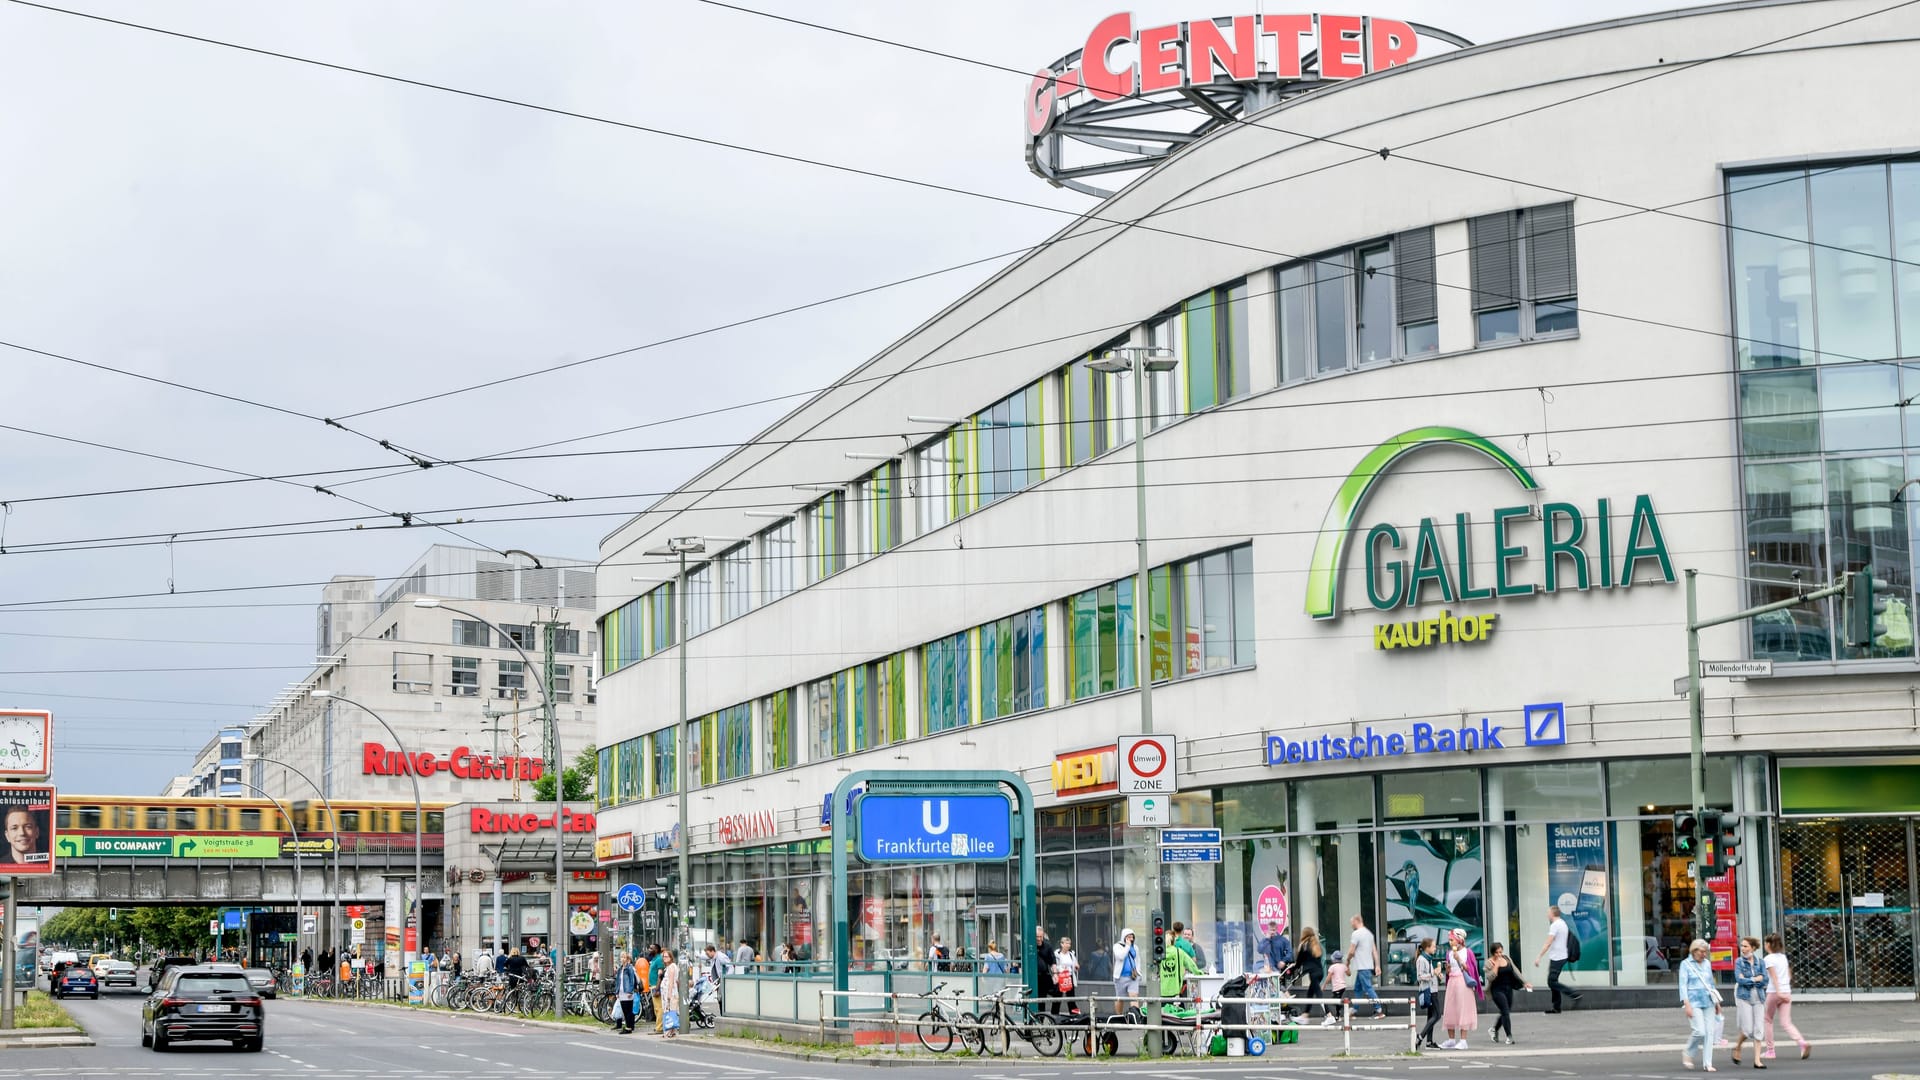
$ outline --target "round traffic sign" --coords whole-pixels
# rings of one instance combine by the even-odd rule
[[[628,883],[620,888],[616,895],[616,901],[622,909],[629,912],[638,910],[645,905],[645,893],[643,887],[635,883]]]
[[[1154,740],[1140,739],[1129,748],[1128,763],[1131,769],[1140,778],[1150,778],[1156,776],[1167,766],[1168,756],[1162,744]]]

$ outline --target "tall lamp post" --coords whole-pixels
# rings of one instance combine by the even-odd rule
[[[1138,578],[1134,602],[1137,643],[1136,677],[1139,687],[1141,733],[1150,735],[1154,730],[1152,709],[1151,586],[1148,541],[1145,441],[1151,422],[1147,413],[1146,374],[1173,371],[1179,364],[1174,350],[1161,346],[1127,346],[1114,347],[1087,365],[1090,369],[1110,374],[1131,373],[1133,381],[1137,567]],[[1158,1026],[1160,1019],[1160,1004],[1148,1005],[1148,1024]],[[1148,1056],[1157,1056],[1159,1040],[1147,1039]]]
[[[551,933],[554,948],[553,981],[555,1019],[564,1022],[566,1013],[565,968],[570,932],[566,923],[565,860],[565,805],[564,758],[558,720],[555,715],[552,734],[555,805],[554,825],[556,842]],[[541,672],[516,641],[496,624],[470,611],[451,605],[432,597],[417,597],[413,602],[414,608],[446,610],[483,624],[505,641],[521,658],[524,670],[529,673],[539,691],[544,712],[550,712],[551,699]]]
[[[299,834],[292,815],[288,811],[285,806],[263,789],[245,781],[239,781],[240,785],[268,799],[278,809],[292,834],[296,850],[294,857],[294,889],[296,913],[297,918],[300,901],[303,896],[302,866],[298,853]]]
[[[332,916],[330,923],[329,943],[338,932],[341,913],[341,884],[339,862],[341,844],[338,829],[339,820],[324,790],[308,775],[284,761],[257,754],[244,755],[244,761],[258,761],[279,766],[303,780],[319,794],[330,821],[333,843],[333,860]],[[296,810],[302,806],[301,802],[295,801]]]
[[[424,904],[423,843],[424,816],[416,770],[410,766],[406,771],[412,783],[416,812],[415,823],[414,865],[415,893],[412,907],[404,912],[401,938],[403,983],[411,978],[411,961],[415,951],[408,948],[405,930],[408,917],[415,923],[416,937],[424,937],[424,927],[418,917],[418,910]],[[378,722],[403,756],[410,757],[403,742],[384,718],[367,706],[330,690],[314,689],[309,692],[313,698],[327,699],[354,706]],[[416,945],[425,943],[417,940]]]
[[[690,941],[690,909],[688,795],[692,771],[687,758],[688,733],[687,692],[688,654],[687,639],[686,559],[688,555],[704,553],[707,547],[702,537],[672,537],[665,546],[644,552],[646,556],[676,555],[678,564],[675,589],[675,604],[678,616],[678,717],[676,725],[675,751],[679,836],[674,904],[676,908],[677,947],[683,954]]]

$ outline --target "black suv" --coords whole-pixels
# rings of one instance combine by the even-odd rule
[[[232,1041],[238,1049],[255,1052],[262,1050],[264,1039],[264,1002],[239,968],[224,966],[171,967],[143,1006],[142,1045],[161,1053],[176,1041]]]

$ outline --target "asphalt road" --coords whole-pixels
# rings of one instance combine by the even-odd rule
[[[595,1028],[561,1031],[459,1016],[282,999],[268,1004],[267,1048],[260,1054],[237,1053],[223,1044],[190,1044],[162,1055],[139,1046],[141,994],[115,990],[99,1001],[73,1000],[66,1005],[98,1043],[94,1047],[16,1050],[0,1055],[0,1079],[58,1076],[63,1080],[156,1076],[333,1080],[410,1077],[420,1080],[494,1080],[540,1076],[601,1080],[642,1075],[652,1080],[960,1080],[1040,1080],[1116,1076],[1136,1080],[1199,1080],[1204,1076],[1329,1080],[1506,1076],[1529,1077],[1649,1078],[1687,1076],[1673,1050],[1646,1051],[1632,1032],[1598,1030],[1596,1042],[1614,1042],[1603,1050],[1519,1057],[1467,1051],[1414,1059],[1290,1062],[1281,1057],[1131,1063],[1005,1060],[877,1068],[871,1063],[805,1061],[736,1049],[709,1035],[668,1041],[647,1035],[621,1037]],[[1821,1046],[1812,1061],[1776,1059],[1771,1077],[1861,1079],[1920,1072],[1913,1043]],[[1734,1070],[1722,1059],[1721,1073]]]

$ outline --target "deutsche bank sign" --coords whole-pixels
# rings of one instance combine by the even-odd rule
[[[867,862],[1000,861],[1012,857],[1010,808],[1006,797],[998,795],[867,795],[856,802],[855,811],[859,834],[859,855]]]
[[[1369,725],[1362,732],[1349,737],[1333,735],[1296,741],[1275,734],[1266,737],[1264,763],[1270,767],[1383,757],[1464,751],[1500,751],[1521,743],[1506,727],[1483,717],[1476,722],[1456,726],[1414,722],[1408,732],[1381,732]],[[1561,702],[1527,705],[1522,710],[1525,746],[1562,746],[1566,744],[1565,706]]]

